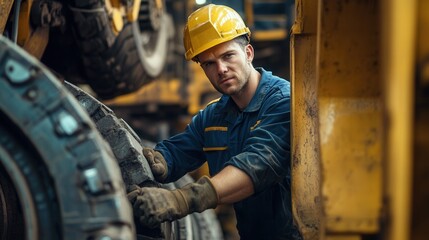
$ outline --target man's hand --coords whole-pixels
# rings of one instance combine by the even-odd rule
[[[154,176],[157,181],[162,182],[166,179],[168,172],[167,165],[165,160],[161,153],[150,148],[143,148],[143,154],[146,158],[148,162]]]
[[[139,188],[128,193],[128,198],[133,205],[134,215],[138,217],[141,223],[145,226],[153,228],[165,221],[172,221],[183,217],[194,212],[201,212],[207,209],[216,207],[218,203],[218,196],[209,178],[204,176],[197,181],[198,182],[188,184],[182,188],[173,190],[169,190],[161,188]]]

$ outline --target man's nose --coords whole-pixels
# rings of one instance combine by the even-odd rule
[[[228,68],[227,63],[221,60],[220,59],[217,63],[217,69],[219,74],[223,74],[227,72],[228,70]]]

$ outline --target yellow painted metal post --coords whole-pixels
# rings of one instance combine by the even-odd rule
[[[321,0],[319,16],[318,61],[318,94],[320,130],[320,140],[322,171],[322,190],[325,231],[324,236],[328,239],[359,239],[362,234],[376,234],[380,228],[379,223],[382,204],[382,169],[381,152],[382,144],[381,83],[379,71],[379,1],[344,0]]]
[[[414,112],[413,103],[415,44],[416,40],[415,36],[416,16],[417,12],[416,5],[416,1],[387,0],[383,1],[382,36],[383,75],[384,103],[384,111],[386,122],[386,147],[385,151],[386,167],[386,194],[387,210],[389,218],[385,240],[406,240],[410,239],[410,211],[411,187],[412,152],[413,116]]]
[[[298,0],[296,3],[296,17],[295,23],[292,29],[291,44],[291,73],[292,95],[292,181],[292,200],[294,217],[300,231],[305,239],[320,239],[321,225],[320,169],[318,123],[317,89],[316,66],[317,26],[317,16],[318,2],[309,0]]]

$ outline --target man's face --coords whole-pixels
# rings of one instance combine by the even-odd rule
[[[231,96],[240,94],[247,85],[251,71],[253,68],[251,62],[253,59],[253,49],[251,45],[243,46],[233,40],[218,45],[211,48],[198,55],[198,59],[202,68],[209,79],[214,88],[220,92]]]

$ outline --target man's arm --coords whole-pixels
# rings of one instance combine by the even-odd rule
[[[169,190],[161,188],[143,188],[135,187],[137,189],[128,193],[128,197],[133,206],[135,215],[139,218],[141,223],[146,226],[153,227],[165,221],[170,221],[181,218],[192,212],[201,212],[210,208],[214,208],[221,203],[233,203],[241,200],[253,194],[254,190],[253,183],[250,177],[243,171],[233,166],[227,166],[210,180],[208,177],[204,176],[194,183],[191,183],[179,189]]]
[[[218,204],[227,204],[234,203],[238,201],[242,200],[250,196],[254,193],[254,188],[253,183],[250,177],[243,171],[233,166],[227,166],[217,174],[210,179],[217,193],[218,197]]]

